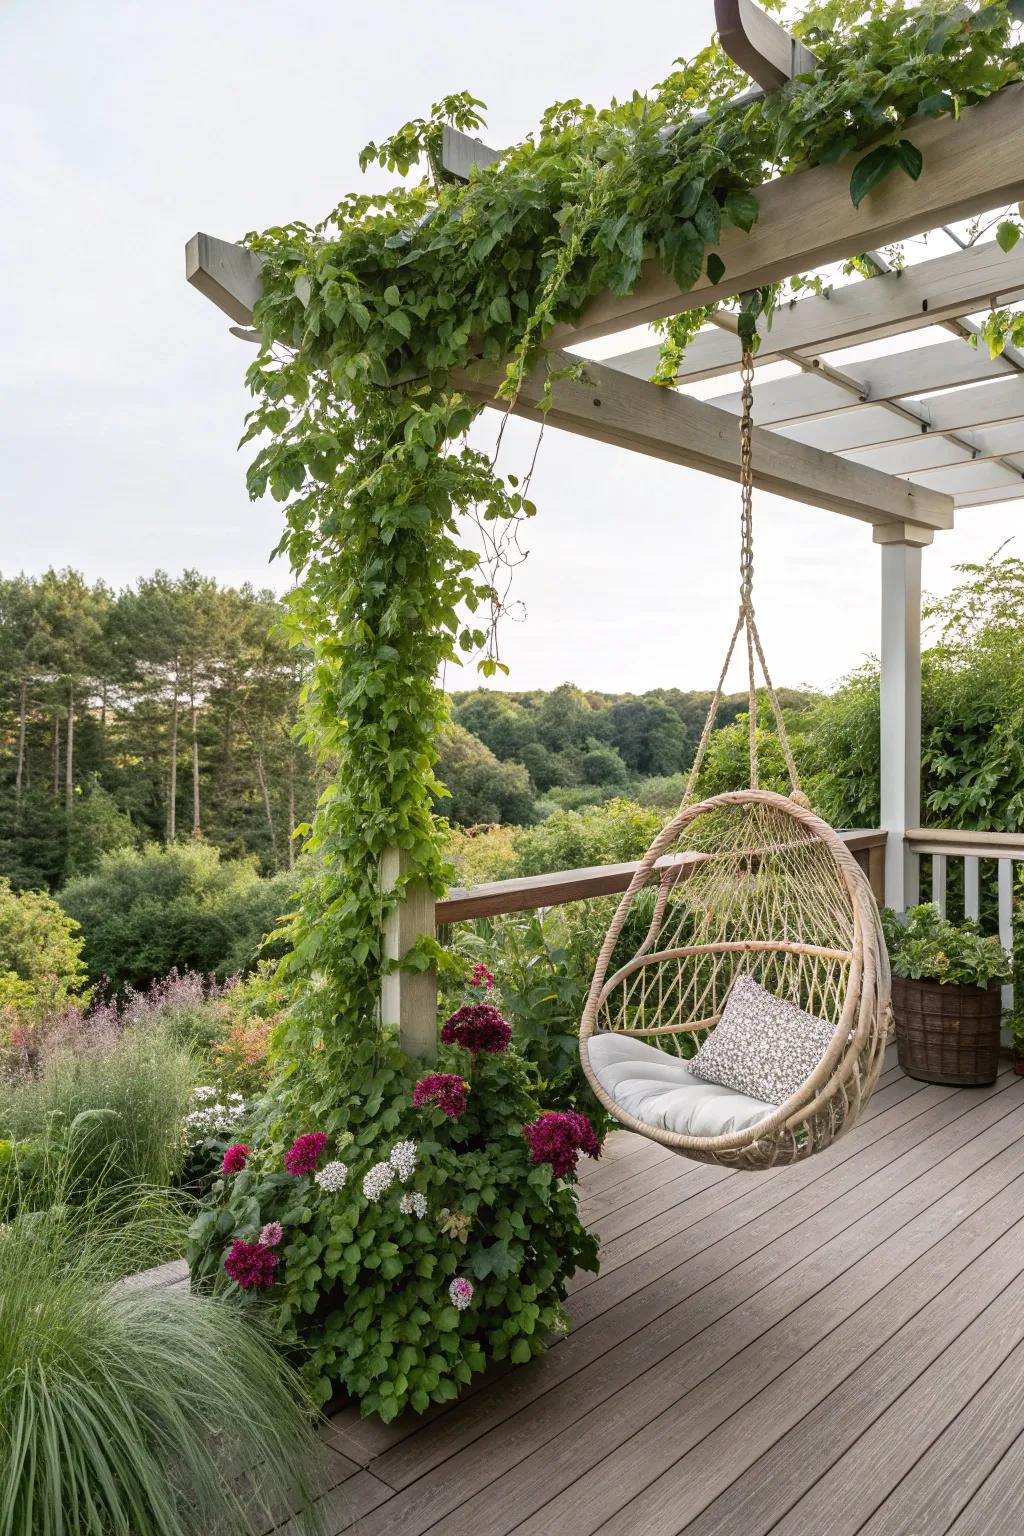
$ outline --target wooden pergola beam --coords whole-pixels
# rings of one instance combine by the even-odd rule
[[[734,480],[738,477],[739,447],[734,415],[596,363],[586,363],[586,381],[560,380],[554,386],[554,406],[547,418],[552,425],[654,457]],[[871,468],[841,460],[771,432],[755,429],[755,476],[759,488],[878,526],[893,523],[918,529],[923,542],[930,540],[932,531],[953,526],[952,498],[933,490],[916,487]],[[190,283],[239,323],[249,323],[260,292],[260,258],[256,254],[201,233],[187,243],[186,274]],[[478,364],[453,376],[453,383],[476,400],[506,411],[507,403],[496,398],[504,369],[494,364]],[[548,369],[540,368],[526,378],[515,411],[536,420]],[[581,360],[555,353],[551,366],[570,368]]]
[[[547,420],[554,427],[735,481],[739,470],[739,439],[734,415],[657,385],[631,378],[605,365],[587,360],[583,380],[556,379]],[[753,429],[754,480],[759,489],[876,525],[898,524],[922,530],[924,536],[914,542],[930,542],[932,531],[953,526],[952,499],[760,428]],[[496,395],[505,373],[499,365],[479,363],[453,374],[452,383],[473,399],[505,412],[509,403]],[[548,370],[540,366],[525,378],[512,413],[537,421]],[[557,370],[581,362],[568,354],[553,354],[550,364]]]
[[[770,328],[762,324],[758,367],[792,352],[807,357],[919,329],[1024,295],[1024,242],[1005,254],[994,240],[837,288],[828,296],[809,296],[778,311]],[[677,379],[683,384],[736,371],[736,338],[728,330],[704,330],[690,342]],[[650,378],[658,362],[658,346],[647,346],[606,360],[613,366],[640,377]],[[1020,164],[1024,173],[1024,144]]]
[[[655,260],[646,263],[636,290],[625,298],[606,293],[595,299],[577,323],[558,327],[551,344],[568,347],[637,326],[840,260],[854,252],[865,251],[1024,197],[1024,87],[1014,84],[955,118],[926,119],[906,132],[924,156],[924,168],[916,183],[894,173],[853,207],[849,187],[853,157],[783,176],[765,184],[757,192],[761,215],[749,234],[730,227],[715,250],[727,267],[724,280],[714,285],[704,276],[685,294]]]

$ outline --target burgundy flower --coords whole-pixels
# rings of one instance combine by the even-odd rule
[[[318,1132],[304,1134],[297,1139],[284,1155],[284,1167],[288,1173],[297,1176],[313,1172],[328,1140],[327,1134]]]
[[[427,1105],[439,1108],[447,1118],[454,1120],[460,1118],[466,1108],[469,1089],[468,1083],[457,1074],[435,1073],[426,1076],[418,1081],[414,1087],[412,1101],[415,1107]]]
[[[575,1171],[580,1152],[597,1159],[600,1155],[600,1144],[587,1117],[575,1111],[543,1113],[537,1120],[523,1128],[523,1134],[528,1143],[534,1163],[550,1162],[556,1176],[563,1177]]]
[[[273,1284],[280,1257],[269,1248],[257,1243],[235,1240],[224,1262],[224,1270],[244,1290],[269,1287]]]
[[[448,1044],[458,1044],[471,1051],[474,1056],[481,1051],[497,1054],[503,1053],[507,1048],[511,1038],[511,1028],[497,1008],[490,1004],[480,1004],[464,1005],[450,1016],[441,1030],[441,1042]]]
[[[494,987],[495,979],[493,975],[483,963],[476,963],[473,968],[469,983],[472,987],[490,989]]]
[[[250,1151],[248,1144],[236,1143],[227,1148],[224,1155],[222,1165],[222,1171],[225,1176],[241,1171],[245,1168]]]

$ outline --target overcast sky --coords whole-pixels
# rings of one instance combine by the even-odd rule
[[[385,6],[314,0],[295,7],[262,0],[62,0],[5,0],[0,18],[5,77],[1,111],[0,248],[4,257],[1,568],[6,574],[68,564],[118,587],[154,569],[194,566],[224,581],[288,586],[288,570],[267,560],[281,527],[275,503],[249,504],[237,443],[247,402],[242,379],[252,351],[227,333],[227,320],[183,282],[183,243],[197,228],[226,238],[291,218],[317,219],[347,190],[384,184],[357,171],[357,152],[451,90],[469,89],[489,103],[487,140],[499,147],[524,133],[550,101],[577,96],[600,102],[656,81],[711,34],[712,1],[519,0],[515,6],[487,0],[393,0]],[[532,488],[539,507],[515,590],[527,612],[503,637],[511,687],[550,687],[566,679],[609,690],[712,685],[734,609],[738,495],[723,482],[550,431],[543,444]],[[878,645],[878,555],[865,525],[763,496],[757,510],[759,615],[777,678],[788,685],[828,685]],[[1024,508],[1006,505],[960,513],[960,527],[925,552],[925,585],[945,591],[956,561],[982,558],[1018,529]],[[506,470],[526,467],[536,430],[516,422],[501,449]],[[469,671],[448,686],[473,686]]]

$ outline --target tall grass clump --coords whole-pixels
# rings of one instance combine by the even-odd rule
[[[168,1187],[180,1170],[184,1156],[182,1125],[189,1106],[197,1069],[190,1053],[160,1029],[131,1027],[95,1032],[53,1047],[39,1065],[38,1074],[0,1081],[0,1138],[60,1148],[66,1177],[72,1186],[99,1184],[110,1189],[130,1182],[159,1187]]]
[[[299,1379],[251,1317],[221,1300],[136,1288],[120,1282],[149,1253],[181,1241],[175,1208],[166,1195],[132,1189],[119,1201],[58,1202],[44,1211],[21,1215],[0,1232],[0,1536],[245,1536],[283,1519],[291,1502],[308,1504],[322,1452]]]

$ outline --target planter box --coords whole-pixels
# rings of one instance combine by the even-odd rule
[[[962,1086],[982,1086],[996,1081],[1000,1053],[1001,993],[998,985],[988,989],[892,977],[892,998],[899,1065],[907,1075],[926,1082]]]

